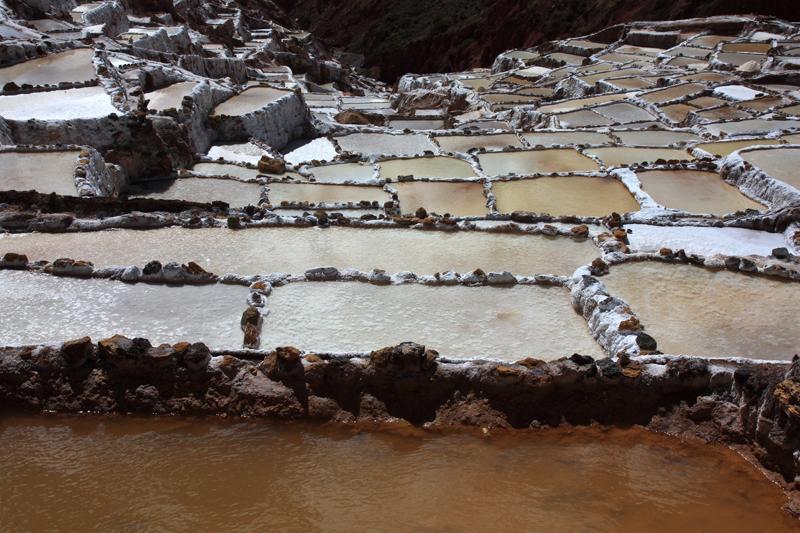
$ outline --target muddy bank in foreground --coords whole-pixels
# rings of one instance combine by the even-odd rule
[[[417,429],[406,432],[354,431],[343,427],[239,421],[103,416],[40,416],[6,415],[0,419],[0,444],[6,452],[0,457],[5,483],[0,484],[4,526],[16,530],[48,529],[56,522],[63,528],[79,530],[158,529],[170,530],[391,531],[451,530],[488,531],[552,530],[677,531],[792,531],[796,523],[780,511],[784,494],[731,450],[667,437],[638,429],[565,428],[520,432],[493,431],[483,436],[467,433],[437,435]]]
[[[786,488],[796,493],[800,461],[800,359],[788,364],[714,362],[697,358],[642,358],[620,362],[577,355],[547,363],[529,358],[512,364],[493,362],[446,362],[435,351],[410,342],[350,357],[304,354],[294,348],[280,348],[273,352],[241,352],[235,355],[213,355],[205,345],[183,343],[154,347],[146,340],[117,336],[94,343],[88,337],[58,346],[35,346],[0,349],[0,401],[6,407],[65,412],[136,413],[193,415],[204,414],[394,426],[520,428],[562,424],[643,424],[666,433],[698,436],[708,441],[743,445],[766,468],[781,475]]]

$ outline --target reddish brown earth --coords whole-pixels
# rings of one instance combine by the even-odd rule
[[[639,20],[664,20],[730,14],[753,14],[770,15],[790,20],[800,20],[800,8],[796,3],[777,0],[714,0],[699,2],[688,0],[501,0],[389,0],[277,0],[277,4],[298,20],[300,25],[335,47],[365,56],[365,67],[374,75],[390,83],[407,72],[422,73],[455,71],[478,66],[489,66],[497,54],[508,49],[534,46],[548,40],[588,34],[617,23]]]

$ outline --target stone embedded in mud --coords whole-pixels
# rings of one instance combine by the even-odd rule
[[[184,365],[188,369],[194,371],[199,371],[205,369],[208,365],[211,358],[211,353],[207,346],[203,343],[195,343],[191,344],[187,342],[182,342],[172,346],[178,358]]]
[[[142,275],[142,270],[135,266],[130,266],[125,268],[120,277],[121,280],[127,282],[135,282],[139,280]]]
[[[589,233],[589,228],[585,225],[580,225],[578,226],[574,226],[569,230],[574,236],[579,237],[588,237]]]
[[[289,387],[291,383],[303,382],[305,371],[302,362],[300,350],[294,347],[279,347],[266,356],[260,365],[260,369],[270,380],[282,382]]]
[[[61,258],[56,260],[45,268],[45,272],[51,273],[57,276],[63,276],[85,278],[91,277],[92,273],[94,269],[92,263],[85,261],[78,261],[67,258]]]
[[[517,283],[516,277],[510,272],[505,271],[503,272],[489,272],[486,276],[486,283],[489,285],[499,286],[504,285],[513,285]]]
[[[93,359],[95,353],[93,344],[90,337],[86,336],[81,338],[64,342],[61,349],[62,356],[70,367],[75,368],[83,366],[87,360]]]
[[[268,156],[267,154],[261,157],[258,163],[258,170],[263,173],[270,174],[282,174],[286,172],[286,165],[283,159]]]
[[[596,276],[601,275],[607,274],[609,271],[609,265],[601,258],[597,258],[592,261],[589,269],[591,274]]]
[[[653,337],[648,334],[643,332],[639,332],[636,336],[636,342],[640,349],[644,351],[648,351],[652,352],[657,350],[657,342]]]
[[[782,260],[788,260],[791,258],[791,254],[789,253],[788,248],[783,247],[773,249],[771,255],[777,259]]]
[[[390,368],[414,371],[425,371],[434,370],[437,365],[438,352],[434,350],[426,350],[424,346],[411,342],[406,342],[395,346],[387,347],[371,352],[370,357],[370,362],[375,366],[383,368]]]
[[[148,352],[152,346],[147,339],[138,338],[130,339],[121,335],[115,335],[109,338],[98,341],[98,356],[100,360],[110,365],[113,370],[122,373],[133,373],[143,370],[147,371],[151,370],[146,363],[142,363],[147,359]]]

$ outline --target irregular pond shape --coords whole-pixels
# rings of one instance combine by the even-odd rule
[[[745,151],[740,154],[744,160],[759,168],[769,175],[790,185],[800,190],[800,158],[800,148],[776,148],[772,149]]]
[[[6,119],[22,121],[31,119],[44,120],[62,120],[100,118],[113,114],[122,114],[112,104],[109,96],[101,85],[88,87],[33,93],[9,95],[0,95],[0,115]]]
[[[217,116],[239,116],[248,114],[263,108],[268,104],[281,98],[287,95],[293,94],[291,90],[278,89],[270,87],[257,87],[251,87],[223,102],[216,106],[210,115]]]
[[[503,182],[493,182],[492,189],[496,196],[498,212],[509,213],[516,211],[529,211],[539,213],[546,213],[556,216],[576,215],[581,216],[606,216],[614,212],[622,213],[640,210],[638,204],[625,186],[618,180],[611,178],[576,176],[564,177],[541,177],[533,179],[518,180]]]
[[[77,48],[72,50],[51,54],[0,69],[0,87],[12,81],[17,85],[29,84],[33,86],[52,85],[57,85],[61,82],[72,83],[88,82],[97,78],[92,60],[94,53],[92,48]]]
[[[721,215],[747,209],[765,210],[765,206],[752,200],[746,196],[734,186],[727,183],[716,173],[690,170],[652,170],[637,173],[643,188],[654,200],[665,207],[684,210],[693,213],[708,213]]]

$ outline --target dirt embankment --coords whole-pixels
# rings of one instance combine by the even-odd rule
[[[364,66],[376,77],[391,83],[407,72],[422,73],[455,71],[478,66],[490,66],[495,56],[506,49],[534,46],[548,40],[588,34],[617,23],[639,20],[665,20],[727,14],[761,14],[796,20],[800,14],[795,3],[776,0],[712,0],[707,2],[650,0],[442,0],[435,2],[427,0],[384,1],[374,0],[277,0],[277,4],[298,20],[299,24],[330,44],[349,52],[364,55]]]

